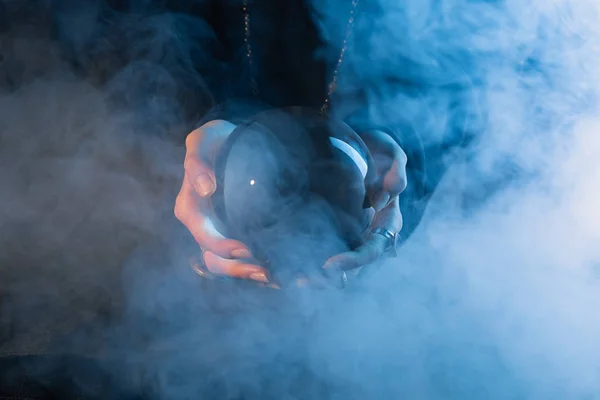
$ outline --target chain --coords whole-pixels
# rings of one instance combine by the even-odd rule
[[[244,39],[246,46],[246,52],[248,60],[250,71],[252,75],[250,81],[253,94],[256,96],[259,92],[257,83],[252,73],[253,67],[252,49],[250,41],[250,17],[248,9],[248,0],[244,0],[243,6],[244,16],[244,27],[245,35]]]
[[[327,88],[327,94],[320,111],[321,115],[326,115],[330,102],[332,96],[336,88],[338,80],[338,74],[344,58],[354,22],[355,14],[359,1],[360,0],[352,0],[352,6],[346,29],[341,51],[334,69],[332,79]],[[246,46],[246,53],[250,70],[252,74],[253,64],[252,49],[250,41],[250,16],[248,6],[248,0],[243,0],[244,22],[244,27],[245,35],[244,39]],[[257,96],[259,92],[257,83],[253,74],[250,81],[253,94]]]

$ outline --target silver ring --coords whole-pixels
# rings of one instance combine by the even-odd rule
[[[388,239],[388,241],[394,240],[397,234],[393,232],[390,230],[383,228],[376,228],[372,230],[371,233],[375,234],[379,234],[383,236]]]
[[[346,272],[343,270],[341,270],[341,283],[342,289],[345,288],[348,282],[348,278]]]

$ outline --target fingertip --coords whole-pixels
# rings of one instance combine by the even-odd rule
[[[385,185],[388,191],[397,194],[401,193],[406,189],[407,185],[407,180],[405,175],[399,174],[393,174],[386,180]]]
[[[385,191],[386,191],[395,195],[402,193],[406,189],[407,185],[407,181],[406,172],[405,166],[396,162],[392,168],[388,171],[384,177],[383,184]]]

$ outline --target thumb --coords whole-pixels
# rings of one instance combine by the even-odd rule
[[[207,197],[212,195],[216,189],[216,182],[214,170],[198,158],[192,154],[188,154],[184,162],[185,176],[189,183],[200,197]]]
[[[212,195],[216,189],[216,182],[213,165],[214,160],[224,142],[234,129],[237,126],[225,120],[214,120],[207,123],[190,133],[186,139],[186,155],[184,163],[186,178],[200,197],[207,197]]]

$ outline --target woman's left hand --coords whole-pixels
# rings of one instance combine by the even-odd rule
[[[368,194],[373,208],[369,211],[373,214],[369,235],[361,246],[354,250],[333,256],[323,266],[327,269],[338,268],[345,271],[356,269],[374,262],[384,256],[390,245],[390,239],[382,234],[370,233],[379,228],[397,235],[401,230],[403,222],[399,204],[399,196],[405,189],[407,184],[406,171],[407,157],[401,147],[387,134],[381,131],[374,130],[360,134],[372,155],[377,171],[377,177],[375,185],[371,187]]]

